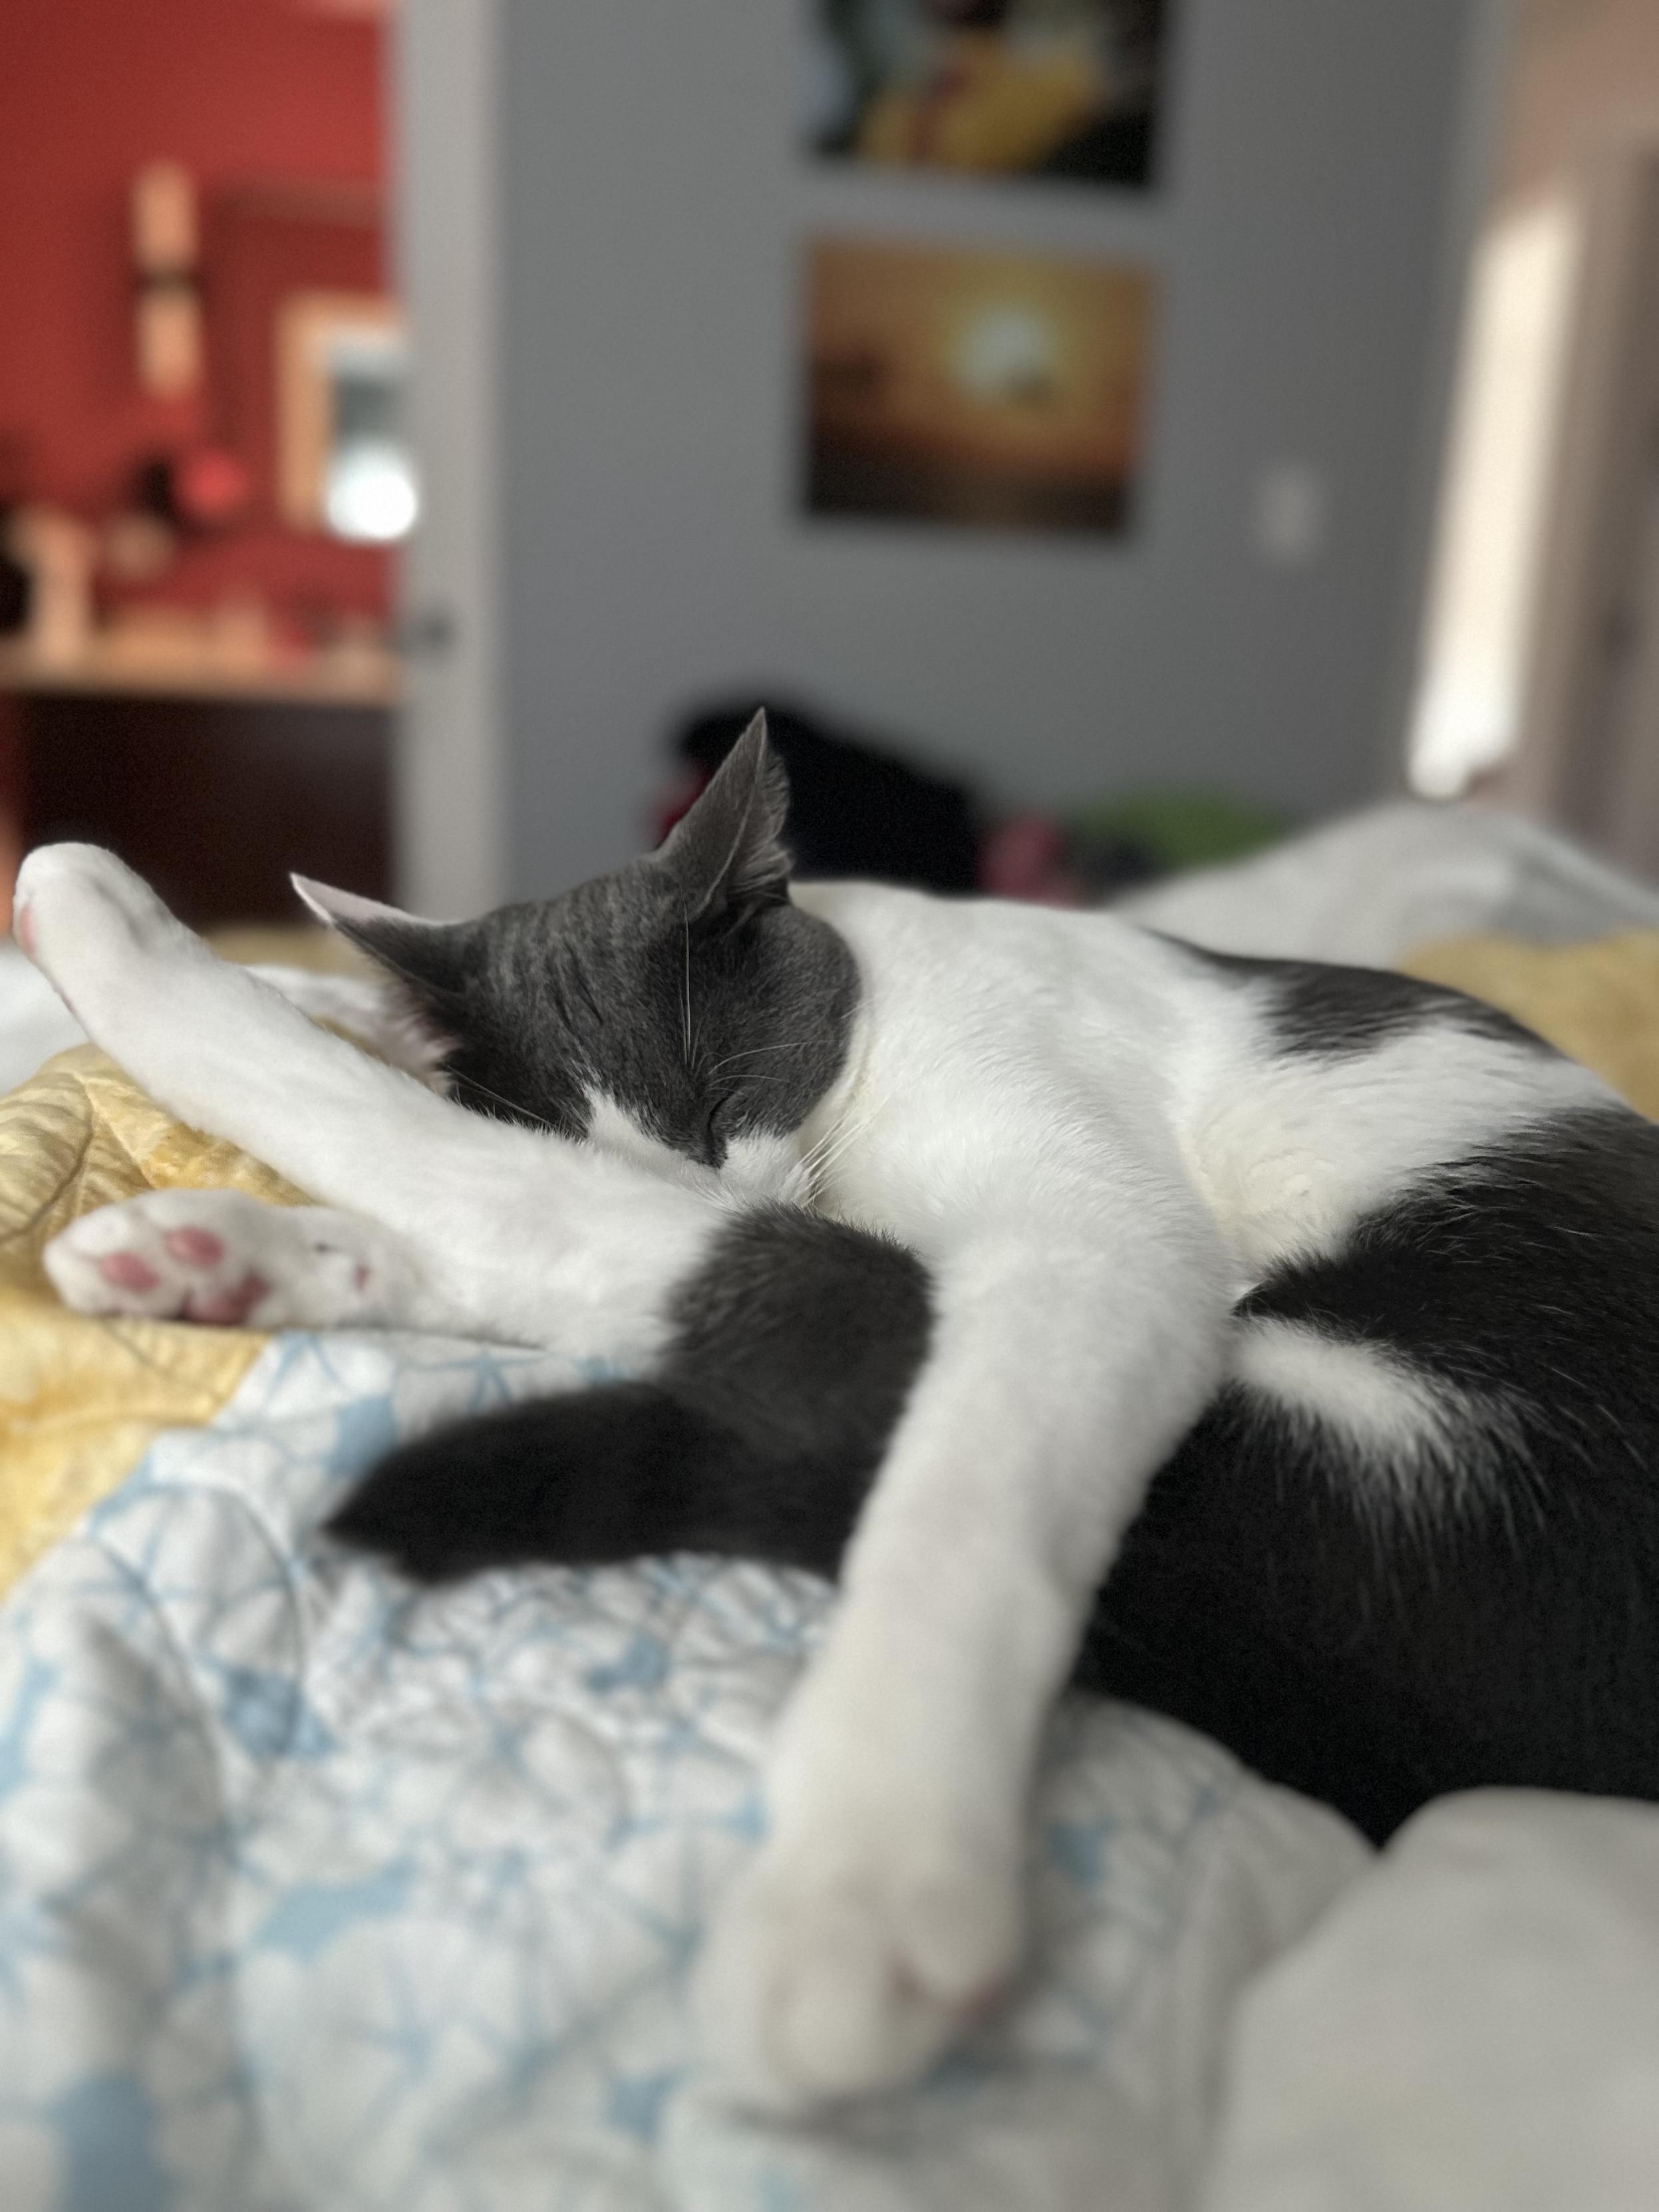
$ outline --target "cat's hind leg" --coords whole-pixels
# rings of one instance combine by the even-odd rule
[[[135,1316],[256,1328],[362,1327],[453,1328],[458,1320],[428,1289],[416,1256],[398,1237],[362,1218],[323,1208],[275,1206],[233,1190],[159,1190],[97,1210],[77,1220],[52,1242],[44,1254],[45,1270],[66,1306],[95,1316]]]

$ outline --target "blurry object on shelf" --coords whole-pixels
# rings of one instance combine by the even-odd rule
[[[411,457],[401,443],[391,438],[361,436],[343,440],[331,453],[324,509],[330,527],[336,536],[351,542],[380,544],[395,542],[408,534],[416,519],[418,506]]]
[[[409,351],[403,322],[393,302],[381,295],[301,292],[285,298],[277,312],[277,492],[283,517],[295,529],[327,531],[350,542],[394,543],[412,528],[418,506],[413,460],[400,425]]]
[[[330,634],[317,645],[314,653],[315,665],[337,684],[345,687],[357,683],[366,693],[378,688],[386,695],[394,694],[400,685],[398,667],[383,625],[372,617],[348,613],[337,616],[330,626]]]
[[[811,513],[916,520],[970,526],[1120,533],[1128,524],[1140,464],[1146,378],[1154,290],[1151,272],[1138,266],[1024,253],[836,238],[809,246],[805,371],[809,380],[805,503]]]
[[[145,677],[182,679],[187,672],[195,672],[216,690],[235,682],[255,683],[281,665],[270,607],[252,593],[231,595],[207,610],[163,604],[129,603],[118,609],[95,641],[99,663],[107,678],[125,674],[141,682]]]
[[[185,605],[137,603],[118,608],[98,634],[95,656],[106,672],[167,673],[191,665],[207,665],[212,659],[208,619],[201,611]]]
[[[0,508],[0,636],[12,635],[27,627],[32,580],[29,568],[9,547],[9,514]]]
[[[28,572],[27,616],[24,634],[29,654],[44,667],[72,665],[83,652],[93,627],[92,579],[99,545],[98,533],[74,514],[44,504],[21,507],[11,515],[7,530],[7,550]]]
[[[813,878],[866,877],[947,892],[971,890],[976,884],[980,828],[977,805],[966,782],[939,776],[903,760],[884,740],[848,732],[804,709],[767,702],[769,732],[790,776],[791,802],[787,834],[800,873]],[[705,709],[683,726],[675,749],[693,772],[665,809],[658,833],[664,836],[724,758],[754,713],[757,695],[749,694],[738,704]]]
[[[9,543],[11,519],[26,502],[28,476],[27,441],[15,434],[0,430],[0,635],[12,635],[26,627],[28,613],[31,579],[30,570]]]
[[[210,609],[205,626],[209,653],[215,665],[228,673],[257,674],[270,665],[276,658],[271,610],[254,593],[244,592],[226,597]]]
[[[119,509],[107,519],[102,528],[99,562],[103,574],[123,586],[151,583],[165,574],[174,560],[178,549],[177,533],[161,516],[134,507]]]
[[[204,356],[201,293],[198,279],[198,231],[195,185],[188,172],[177,161],[160,160],[147,163],[134,178],[131,203],[132,254],[137,275],[136,337],[138,380],[144,392],[161,399],[178,399],[195,391],[202,378]]]
[[[1165,44],[1162,0],[815,0],[806,73],[807,135],[819,155],[867,162],[996,174],[1046,175],[1098,184],[1145,186],[1152,179]]]
[[[204,445],[190,448],[175,458],[171,472],[172,511],[176,520],[196,530],[214,531],[228,528],[241,520],[249,504],[251,489],[247,470],[238,456],[221,447]]]
[[[136,472],[132,498],[135,514],[157,521],[171,532],[198,535],[216,533],[231,528],[246,519],[252,493],[247,468],[237,453],[222,446],[198,443],[175,453],[155,454],[141,462]]]

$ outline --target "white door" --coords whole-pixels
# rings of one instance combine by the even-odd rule
[[[497,551],[501,538],[497,349],[499,325],[498,105],[499,0],[406,0],[394,17],[392,106],[397,141],[395,215],[400,275],[414,342],[410,419],[420,484],[421,514],[403,558],[402,603],[410,684],[398,755],[395,828],[399,899],[416,911],[445,918],[475,914],[501,902],[507,893],[506,799]]]

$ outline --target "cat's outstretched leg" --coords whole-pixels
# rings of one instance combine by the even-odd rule
[[[45,1269],[66,1306],[97,1316],[132,1316],[260,1328],[396,1326],[439,1330],[458,1328],[459,1319],[425,1283],[415,1255],[396,1237],[362,1218],[323,1208],[276,1206],[231,1190],[160,1190],[97,1210],[77,1220],[46,1246]]]
[[[746,2102],[782,2111],[888,2087],[918,2072],[993,2001],[1019,1965],[1027,1796],[1042,1726],[1073,1662],[1084,1618],[1147,1483],[1221,1378],[1229,1279],[1219,1245],[1195,1198],[1139,1157],[1131,1179],[1108,1140],[1075,1180],[1008,1159],[1000,1182],[1012,1221],[979,1212],[952,1246],[928,1253],[939,1304],[930,1357],[904,1407],[843,1565],[842,1601],[815,1661],[783,1717],[768,1769],[769,1838],[722,1905],[699,1971],[700,2011],[726,2077]]]
[[[473,1115],[316,1025],[254,975],[218,960],[123,863],[96,848],[62,844],[30,854],[18,876],[15,934],[99,1044],[167,1108],[193,1126],[234,1142],[328,1205],[368,1217],[409,1249],[423,1282],[454,1318],[441,1325],[650,1371],[672,1334],[668,1307],[674,1288],[695,1269],[730,1213],[708,1192],[656,1178],[592,1148]]]

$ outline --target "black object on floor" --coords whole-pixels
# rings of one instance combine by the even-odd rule
[[[967,892],[975,889],[981,821],[968,787],[911,767],[877,740],[839,732],[815,714],[750,695],[738,705],[702,711],[684,726],[675,744],[679,755],[707,775],[719,766],[760,704],[766,707],[769,732],[788,771],[792,794],[787,835],[800,875],[808,878],[855,878],[877,879],[946,892]]]

